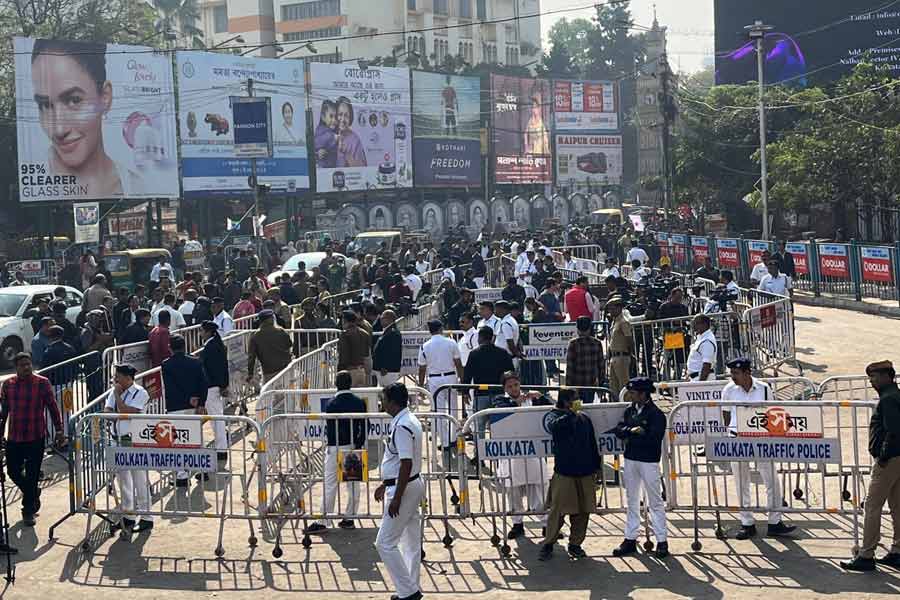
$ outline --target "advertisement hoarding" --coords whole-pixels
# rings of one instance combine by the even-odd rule
[[[862,247],[861,252],[862,275],[864,280],[879,283],[891,283],[893,279],[891,267],[890,249],[885,247]]]
[[[16,113],[19,194],[21,202],[159,198],[175,198],[179,196],[175,114],[171,67],[168,57],[146,47],[16,37],[14,41],[16,80]]]
[[[697,236],[691,236],[691,243],[694,265],[702,265],[707,257],[709,258],[708,238]]]
[[[718,239],[716,242],[717,266],[720,268],[738,268],[740,265],[740,260],[737,243],[737,239]]]
[[[787,243],[785,246],[786,251],[790,253],[794,261],[795,270],[798,275],[806,275],[809,273],[809,269],[807,247],[806,243]]]
[[[556,172],[558,185],[566,185],[590,183],[607,184],[620,184],[622,177],[622,136],[614,135],[592,135],[588,134],[576,135],[556,135]]]
[[[761,257],[764,252],[769,250],[769,246],[768,242],[751,240],[747,242],[747,246],[750,265],[754,265],[760,262]]]
[[[414,178],[416,186],[429,187],[456,187],[477,186],[481,185],[480,90],[480,78],[413,71],[413,138]]]
[[[93,243],[99,243],[100,217],[100,204],[97,202],[89,203],[73,204],[74,218],[75,244]]]
[[[847,246],[838,244],[819,244],[820,266],[822,276],[849,279],[850,273],[847,250]]]
[[[348,65],[315,63],[310,65],[312,114],[314,121],[314,146],[318,192],[377,189],[409,188],[413,185],[409,70],[404,68],[370,67],[361,70],[356,64]]]
[[[618,111],[618,92],[616,83],[607,81],[570,81],[554,80],[553,85],[554,107],[554,122],[556,131],[614,131],[619,128]]]
[[[272,154],[271,135],[271,99],[266,97],[258,98],[233,96],[231,99],[234,134],[234,142],[233,147],[235,156],[242,158],[270,158]]]
[[[231,100],[233,96],[248,96],[248,81],[253,80],[253,96],[270,101],[272,157],[257,160],[258,182],[271,186],[270,194],[285,194],[309,188],[309,166],[306,142],[306,111],[303,61],[267,59],[191,51],[176,53],[179,88],[179,112],[184,196],[188,198],[250,196],[252,192],[248,180],[251,170],[250,159],[237,157],[235,146],[235,131]]]
[[[545,80],[527,79],[497,75],[491,75],[491,104],[493,137],[495,160],[495,179],[498,184],[537,183],[546,184],[552,181],[551,165],[550,114],[551,94],[549,82]]]

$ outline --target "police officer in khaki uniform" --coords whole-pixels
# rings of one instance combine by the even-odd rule
[[[626,386],[630,377],[630,365],[633,346],[632,326],[625,318],[623,314],[624,301],[618,296],[612,296],[607,300],[606,311],[611,320],[608,349],[609,363],[609,386],[613,394],[613,400],[617,401],[621,390]]]

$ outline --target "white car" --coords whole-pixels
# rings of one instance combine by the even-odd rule
[[[300,253],[292,257],[283,265],[266,278],[270,285],[277,285],[276,280],[280,279],[282,275],[286,273],[292,276],[297,272],[300,261],[305,263],[307,273],[311,275],[313,267],[317,267],[326,256],[326,252],[308,252],[304,253]],[[336,259],[342,259],[348,272],[358,261],[352,258],[347,258],[342,254],[334,252],[332,256]]]
[[[4,368],[11,368],[14,356],[23,350],[30,351],[33,332],[30,313],[36,308],[41,298],[52,298],[54,289],[61,286],[49,285],[29,285],[0,288],[0,364]],[[71,287],[63,286],[66,290],[67,317],[73,324],[81,311],[82,293]]]

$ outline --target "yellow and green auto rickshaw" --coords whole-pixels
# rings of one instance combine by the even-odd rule
[[[113,290],[123,286],[133,291],[136,284],[147,284],[150,279],[150,273],[154,264],[158,262],[159,257],[163,255],[167,258],[167,262],[172,260],[169,250],[159,248],[127,250],[108,253],[103,256],[107,268],[112,276]]]

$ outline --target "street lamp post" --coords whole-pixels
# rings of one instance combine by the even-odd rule
[[[762,226],[762,240],[768,240],[770,236],[769,225],[767,169],[767,156],[766,147],[767,143],[766,120],[764,97],[764,41],[766,33],[775,27],[765,24],[758,19],[754,24],[745,27],[751,40],[755,40],[756,46],[758,71],[760,148],[761,176]]]

